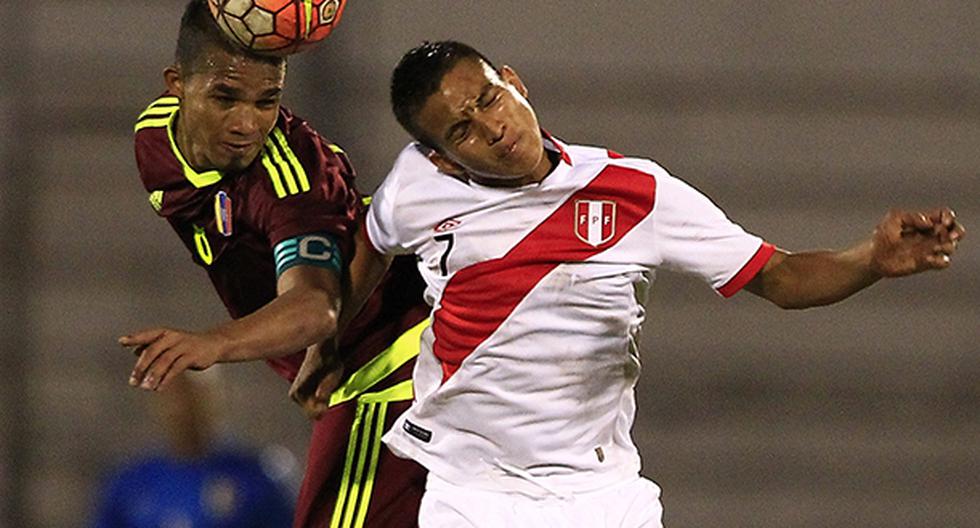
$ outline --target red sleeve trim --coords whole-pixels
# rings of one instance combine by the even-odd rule
[[[735,276],[717,290],[724,298],[729,298],[739,291],[755,277],[764,267],[775,252],[775,246],[764,241],[761,246],[753,256],[742,268]]]

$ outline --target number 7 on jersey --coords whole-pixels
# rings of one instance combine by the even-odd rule
[[[437,242],[446,242],[447,246],[440,259],[440,271],[442,276],[446,276],[448,273],[447,264],[449,255],[454,245],[454,234],[451,233],[434,236],[434,240]]]

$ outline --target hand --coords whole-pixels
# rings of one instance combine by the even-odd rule
[[[944,269],[950,266],[951,258],[965,234],[965,229],[956,221],[954,212],[948,208],[939,208],[931,211],[915,212],[895,210],[890,211],[875,229],[872,239],[871,266],[873,271],[884,277],[896,277],[908,275],[932,269]]]
[[[315,345],[308,348],[303,362],[289,390],[289,396],[300,406],[307,417],[313,420],[317,419],[328,409],[332,392],[339,386],[344,370],[343,365],[331,343],[327,345]]]
[[[147,390],[163,390],[172,379],[187,369],[204,370],[220,360],[229,346],[226,337],[216,333],[197,333],[168,328],[152,328],[118,338],[119,344],[125,347],[133,347],[133,352],[139,356],[129,379],[129,385]]]

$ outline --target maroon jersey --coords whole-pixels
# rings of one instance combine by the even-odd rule
[[[351,233],[361,207],[361,199],[352,186],[353,170],[341,149],[325,140],[302,120],[283,108],[262,152],[251,165],[239,173],[197,172],[186,163],[175,143],[172,126],[179,104],[178,98],[166,94],[153,102],[139,117],[136,127],[135,149],[140,176],[155,211],[169,222],[189,251],[195,263],[204,268],[233,319],[250,314],[276,298],[276,277],[273,250],[280,241],[305,234],[329,232],[337,241],[345,263],[350,261],[353,244]],[[365,526],[391,528],[414,527],[425,478],[424,469],[413,462],[395,457],[380,442],[380,434],[411,402],[410,380],[419,339],[406,345],[415,349],[410,358],[395,342],[401,335],[411,335],[428,316],[429,307],[422,302],[423,283],[416,270],[413,256],[396,258],[390,270],[341,339],[341,349],[348,378],[342,388],[361,387],[340,400],[314,426],[303,483],[296,510],[295,526]],[[268,363],[287,380],[293,380],[304,356],[302,350]]]
[[[171,124],[178,107],[178,98],[164,95],[149,106],[136,125],[135,152],[140,175],[155,210],[169,222],[190,252],[195,263],[204,267],[231,317],[238,318],[250,314],[275,298],[277,280],[272,250],[279,241],[300,235],[323,231],[334,236],[344,257],[350,256],[352,230],[360,200],[351,186],[353,171],[342,151],[322,138],[302,120],[282,108],[275,126],[258,158],[240,173],[226,174],[216,171],[198,172],[187,164],[176,145]],[[268,361],[280,375],[292,380],[302,360],[302,353]]]

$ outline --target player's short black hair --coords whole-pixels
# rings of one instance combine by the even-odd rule
[[[252,58],[277,66],[281,66],[285,60],[280,57],[253,54],[233,43],[225,37],[211,13],[206,0],[190,0],[186,6],[181,20],[176,49],[175,60],[182,73],[187,76],[204,71],[207,65],[202,59],[206,50],[217,48],[232,54],[246,55]]]
[[[484,55],[469,45],[455,41],[439,41],[437,42],[425,42],[405,53],[394,70],[391,81],[390,90],[392,109],[398,121],[408,133],[418,141],[430,148],[437,149],[435,141],[426,135],[416,123],[416,116],[431,95],[437,91],[445,74],[462,60],[474,60],[481,61],[497,71],[492,62]]]

